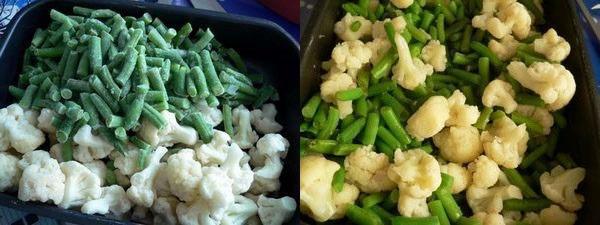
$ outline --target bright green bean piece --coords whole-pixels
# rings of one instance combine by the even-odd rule
[[[344,186],[345,180],[345,170],[343,166],[342,166],[335,172],[332,181],[332,186],[334,190],[334,191],[338,192],[338,193],[342,191]]]

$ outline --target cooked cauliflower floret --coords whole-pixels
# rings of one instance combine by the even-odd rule
[[[154,224],[174,225],[178,224],[176,212],[177,205],[180,203],[178,199],[174,197],[158,197],[154,202],[151,210],[154,216],[153,220]]]
[[[502,215],[501,215],[498,213],[494,213],[478,212],[473,215],[473,218],[475,218],[480,221],[482,225],[506,225],[505,220]]]
[[[191,149],[183,149],[168,158],[165,173],[167,174],[161,174],[167,177],[167,181],[169,186],[173,195],[174,195],[183,201],[189,202],[194,200],[197,195],[196,189],[201,181],[202,175],[202,167],[200,163],[194,159],[194,151]],[[155,179],[155,185],[157,183]]]
[[[527,37],[531,29],[532,19],[526,8],[520,3],[514,0],[484,0],[482,4],[482,10],[480,15],[473,17],[472,22],[473,27],[488,31],[496,38],[501,39],[507,35],[514,34],[519,40]]]
[[[347,14],[339,21],[335,23],[334,27],[334,31],[341,40],[346,41],[351,41],[358,40],[364,37],[370,35],[371,31],[372,22],[360,16],[353,16],[349,13],[345,13]],[[357,30],[353,30],[352,26],[353,27],[355,23],[360,24]]]
[[[548,104],[547,108],[551,111],[558,110],[567,105],[574,95],[576,86],[573,76],[570,71],[560,64],[553,64],[546,62],[536,62],[527,67],[523,62],[513,61],[507,67],[508,73],[522,85],[522,86],[531,90],[538,94],[544,102]]]
[[[440,165],[440,171],[449,175],[453,177],[452,193],[454,194],[459,193],[466,189],[471,183],[471,173],[464,167],[459,164],[453,163],[447,163],[449,164]]]
[[[294,199],[290,197],[276,198],[270,198],[260,195],[257,201],[258,209],[258,214],[261,220],[264,225],[280,225],[289,220],[293,215],[296,209],[296,203]]]
[[[433,136],[442,130],[445,126],[446,121],[450,118],[450,112],[448,100],[442,96],[432,96],[422,104],[420,108],[408,119],[406,128],[408,133],[412,136],[418,140],[422,140]]]
[[[503,208],[503,200],[510,199],[522,199],[522,195],[520,189],[513,185],[508,185],[504,186],[498,186],[490,188],[481,188],[474,186],[468,187],[466,194],[467,202],[470,207],[474,213],[482,212],[491,213],[500,213]]]
[[[107,172],[107,168],[103,161],[97,160],[87,163],[83,163],[83,167],[84,166],[100,179],[100,186],[104,186],[106,176]]]
[[[218,130],[214,130],[213,137],[209,143],[200,143],[195,146],[197,160],[203,165],[216,165],[220,164],[224,162],[227,156],[227,151],[232,142],[230,137],[227,133]]]
[[[101,187],[102,193],[100,198],[86,202],[81,208],[81,212],[88,214],[106,214],[109,212],[114,215],[119,216],[127,212],[131,209],[132,205],[128,198],[124,189],[120,186],[116,185],[111,185],[113,186]]]
[[[398,203],[397,208],[398,206],[398,211],[402,216],[411,217],[426,217],[430,215],[429,210],[427,204],[426,198],[416,198],[408,193],[404,193],[401,188],[399,196]]]
[[[177,143],[181,143],[190,146],[195,144],[198,139],[198,135],[196,130],[193,127],[183,126],[178,123],[174,113],[165,110],[160,113],[165,119],[167,121],[167,125],[163,129],[159,129],[153,125],[149,120],[143,119],[141,127],[138,133],[141,138],[153,146],[162,146],[169,147]]]
[[[446,51],[445,45],[441,44],[439,40],[432,40],[427,43],[427,45],[422,48],[420,57],[424,62],[433,66],[433,69],[437,72],[445,71],[447,62]]]
[[[388,40],[386,36],[381,38],[374,38],[371,42],[367,42],[366,44],[371,50],[372,54],[370,60],[371,64],[375,64],[380,61],[387,51],[391,48],[391,44]]]
[[[433,137],[434,144],[439,148],[441,156],[448,161],[461,164],[471,162],[484,151],[480,139],[480,135],[477,128],[470,126],[451,126],[444,129]]]
[[[350,75],[354,77],[359,68],[360,69],[363,65],[368,64],[372,54],[371,49],[360,40],[356,40],[352,41],[346,41],[336,45],[333,50],[331,56],[333,62],[335,67],[341,72],[346,72]]]
[[[413,4],[414,0],[391,0],[390,2],[395,6],[402,9],[406,8]]]
[[[329,219],[339,219],[344,217],[346,213],[348,204],[353,204],[358,198],[360,191],[356,186],[346,183],[344,183],[342,191],[338,192],[333,191],[333,199],[335,206],[335,214]]]
[[[251,122],[254,127],[258,131],[263,134],[276,133],[282,130],[283,126],[276,122],[275,118],[277,113],[277,110],[274,104],[270,103],[263,105],[261,109],[255,109],[251,111],[252,119],[251,117]]]
[[[73,151],[73,158],[78,161],[83,163],[92,161],[96,159],[101,159],[107,157],[114,149],[114,145],[108,141],[103,137],[99,135],[93,135],[91,126],[87,125],[82,126],[73,137],[73,141],[76,145]]]
[[[390,22],[394,28],[394,30],[398,33],[399,33],[403,32],[406,26],[406,22],[403,16],[399,16],[392,19],[388,18],[382,21],[375,21],[373,24],[372,29],[372,33],[373,39],[380,39],[387,40],[387,34],[385,30],[384,24],[387,22]]]
[[[58,162],[54,159],[50,158],[48,153],[44,151],[38,150],[37,151],[29,152],[24,155],[22,159],[18,162],[19,166],[23,171],[19,184],[18,198],[23,201],[36,201],[45,202],[52,200],[54,204],[59,204],[62,200],[65,193],[65,177]],[[44,154],[35,154],[39,152]]]
[[[351,89],[356,87],[356,84],[351,76],[345,73],[332,73],[321,83],[320,90],[320,94],[323,100],[327,102],[333,102],[337,105],[340,112],[340,117],[343,118],[348,115],[352,113],[352,106],[351,101],[340,101],[335,98],[336,93],[340,91]],[[350,107],[342,107],[350,104]]]
[[[411,56],[407,41],[400,35],[395,35],[394,40],[396,45],[399,59],[398,63],[392,68],[393,77],[391,78],[396,81],[399,85],[406,89],[413,90],[425,82],[427,76],[431,75],[433,72],[433,68],[431,65],[423,63],[419,58],[414,58]]]
[[[258,207],[254,201],[255,200],[239,195],[235,195],[235,203],[229,207],[224,217],[221,221],[221,225],[236,225],[251,224],[248,222],[251,218],[255,217],[258,211]]]
[[[441,183],[441,176],[440,167],[436,159],[419,148],[405,151],[395,151],[394,160],[394,164],[390,165],[388,172],[388,177],[397,184],[402,193],[412,196],[414,198],[425,198],[431,195],[433,191],[435,191]]]
[[[5,107],[7,108],[0,109],[0,151],[6,151],[12,147],[18,152],[24,154],[34,150],[45,142],[45,137],[41,130],[40,130],[34,126],[37,125],[37,120],[30,121],[30,117],[34,114],[30,111],[25,112],[17,103]]]
[[[512,35],[506,35],[498,41],[499,40],[492,39],[488,42],[488,46],[491,51],[497,55],[500,59],[505,61],[510,59],[516,54],[519,43]]]
[[[542,225],[574,225],[577,219],[577,215],[574,213],[565,211],[562,209],[557,205],[551,205],[551,206],[547,208],[540,211],[539,216]]]
[[[331,218],[336,211],[336,207],[334,203],[333,192],[331,185],[334,173],[340,168],[340,165],[333,161],[328,160],[324,157],[319,155],[309,155],[301,158],[300,163],[300,209],[302,213],[311,217],[316,221],[323,222]]]
[[[497,79],[495,79],[488,84],[485,88],[482,95],[482,103],[487,107],[501,106],[506,113],[512,113],[517,107],[517,103],[514,98],[516,94],[512,87],[510,83]]]
[[[371,193],[393,190],[397,185],[389,179],[387,175],[387,171],[390,165],[388,157],[384,154],[373,151],[373,146],[370,145],[361,147],[353,152],[345,158],[344,165],[346,172],[345,178],[350,183],[356,185],[362,192]]]
[[[160,166],[160,159],[167,153],[167,149],[163,147],[159,147],[148,156],[148,160],[147,167],[141,171],[136,173],[131,176],[131,187],[127,190],[127,194],[130,200],[138,206],[142,206],[147,208],[152,207],[153,201],[156,197],[156,192],[154,191],[153,184],[158,170]]]
[[[580,167],[566,170],[561,166],[557,166],[551,170],[549,174],[547,171],[540,176],[540,183],[541,189],[544,195],[557,204],[561,205],[565,209],[572,212],[580,209],[584,200],[584,196],[575,192],[579,183],[585,178],[585,169]]]
[[[512,120],[505,116],[495,120],[489,128],[481,133],[481,139],[485,153],[487,156],[498,164],[508,168],[516,168],[521,163],[523,155],[527,147],[527,142],[529,139],[529,135],[526,130],[526,125],[524,124],[517,126]]]
[[[471,106],[465,104],[466,98],[463,93],[459,90],[455,90],[452,95],[448,99],[448,101],[450,116],[446,122],[446,126],[469,126],[477,121],[480,114],[478,110],[477,106]]]
[[[102,190],[100,184],[100,178],[92,173],[91,171],[81,164],[75,161],[68,161],[60,164],[61,171],[65,176],[65,183],[64,196],[62,200],[58,205],[62,208],[67,209],[74,207],[81,206],[88,201],[96,199],[100,197],[102,193]]]
[[[564,38],[560,37],[554,29],[550,28],[541,38],[534,40],[533,45],[535,51],[542,54],[549,60],[555,62],[560,62],[568,56],[570,52],[570,45]]]
[[[46,108],[42,108],[44,109],[41,109],[40,113],[37,119],[37,127],[41,130],[46,133],[52,134],[56,132],[56,128],[52,125],[52,119],[56,114],[53,110]]]
[[[15,156],[4,152],[0,152],[0,193],[9,190],[15,190],[18,186],[19,180],[21,176],[22,170],[18,165],[19,159]]]
[[[552,127],[554,123],[554,119],[552,115],[547,109],[534,106],[526,105],[519,105],[516,110],[519,113],[530,117],[541,125],[542,125],[543,130],[543,134],[546,135],[550,134],[551,130]]]
[[[498,181],[501,171],[497,164],[486,156],[481,154],[474,162],[469,163],[468,168],[469,171],[472,175],[472,186],[480,188],[488,188],[496,184]]]
[[[247,149],[251,148],[258,139],[258,136],[255,131],[252,130],[251,123],[251,112],[243,105],[236,107],[232,112],[233,116],[232,117],[235,130],[234,134],[232,138],[233,142],[237,144],[241,149]]]

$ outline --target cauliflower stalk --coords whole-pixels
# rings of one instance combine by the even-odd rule
[[[372,23],[368,20],[360,16],[353,16],[349,13],[345,13],[347,14],[339,21],[335,23],[334,27],[334,31],[341,40],[346,41],[351,41],[358,40],[366,36],[370,35]],[[354,31],[352,27],[356,23],[360,24],[356,30]]]
[[[52,125],[52,119],[56,114],[53,110],[46,108],[40,109],[40,113],[37,119],[37,127],[44,132],[49,134],[53,134],[56,132],[56,128]]]
[[[84,163],[90,162],[97,159],[101,159],[107,157],[114,149],[114,145],[99,135],[92,134],[92,127],[86,124],[87,125],[82,126],[73,137],[73,141],[76,145],[73,151],[73,158],[78,161]]]
[[[45,142],[45,137],[41,130],[36,127],[37,120],[35,119],[31,120],[30,117],[35,114],[30,111],[26,111],[17,104],[16,103],[0,110],[0,151],[5,151],[11,148],[15,149],[18,152],[24,154],[34,150]]]
[[[540,177],[540,183],[541,189],[544,195],[557,204],[558,204],[568,211],[573,212],[580,209],[584,200],[584,196],[574,192],[579,184],[585,178],[585,169],[580,167],[569,169],[565,169],[561,166],[557,166],[549,172],[543,173]]]
[[[477,106],[472,106],[465,104],[466,98],[463,93],[459,90],[455,90],[451,96],[448,99],[449,110],[450,116],[445,123],[446,126],[469,126],[475,123],[480,115]]]
[[[392,68],[393,78],[399,85],[406,89],[413,90],[425,82],[427,76],[431,75],[433,72],[433,68],[431,65],[423,63],[420,59],[412,57],[409,49],[408,44],[404,38],[400,35],[395,35],[394,40],[397,48],[399,59],[398,63]]]
[[[529,139],[529,135],[526,130],[526,125],[524,124],[517,126],[512,120],[505,116],[496,119],[488,129],[482,132],[481,139],[486,156],[487,156],[498,164],[508,168],[516,168],[521,163],[524,153],[527,148],[527,142]]]
[[[485,88],[482,95],[482,102],[486,107],[490,107],[499,106],[503,108],[506,113],[512,113],[517,107],[518,103],[514,99],[516,94],[512,87],[510,83],[497,79],[495,79],[488,84]]]
[[[103,161],[97,160],[87,163],[83,163],[83,167],[84,166],[100,179],[100,186],[104,186],[106,176],[107,172],[107,168]]]
[[[121,186],[117,185],[113,185],[101,188],[102,192],[100,198],[86,202],[81,208],[81,212],[88,214],[106,214],[110,212],[112,214],[118,216],[122,215],[127,212],[131,209],[132,205],[125,191]]]
[[[345,178],[348,182],[357,186],[362,192],[371,193],[393,190],[396,184],[389,179],[387,175],[387,171],[390,165],[388,157],[384,154],[373,151],[373,146],[370,145],[361,147],[353,152],[345,158],[344,165],[346,172]]]
[[[568,42],[564,38],[560,37],[554,29],[550,28],[542,37],[534,40],[533,45],[535,51],[539,53],[544,55],[547,59],[553,62],[560,62],[568,56],[570,52],[570,46]]]
[[[149,121],[145,119],[143,120],[139,133],[140,137],[151,145],[154,146],[161,146],[168,147],[172,146],[177,143],[181,143],[190,146],[195,144],[198,139],[198,135],[196,130],[194,128],[186,126],[182,126],[178,123],[174,113],[165,110],[160,113],[165,119],[167,121],[167,125],[163,129],[159,129],[156,127]]]

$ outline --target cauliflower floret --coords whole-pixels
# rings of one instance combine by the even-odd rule
[[[441,44],[439,40],[432,40],[427,43],[427,45],[422,48],[420,58],[426,63],[432,65],[434,70],[438,72],[444,71],[446,69],[447,59],[446,54],[446,50],[445,46]]]
[[[371,41],[366,43],[367,47],[371,48],[372,55],[370,59],[371,64],[375,64],[381,60],[381,59],[390,48],[391,47],[391,43],[387,40],[387,36],[382,38],[376,38]],[[398,17],[401,18],[403,17]],[[383,27],[383,22],[382,25]]]
[[[508,185],[504,186],[498,186],[490,188],[481,188],[474,186],[468,187],[466,194],[467,202],[470,207],[474,213],[482,212],[491,213],[501,213],[503,206],[503,200],[510,199],[522,199],[522,195],[520,189],[513,185]]]
[[[392,68],[393,78],[399,85],[406,89],[413,90],[421,84],[425,82],[427,76],[431,75],[433,72],[433,68],[431,65],[423,63],[419,58],[414,58],[411,56],[408,44],[404,38],[400,35],[395,35],[394,40],[397,48],[399,59],[398,63]]]
[[[481,14],[472,18],[472,26],[489,32],[496,38],[500,39],[512,33],[519,39],[525,38],[530,34],[532,19],[526,8],[521,4],[513,0],[484,0],[483,3]]]
[[[519,105],[516,110],[519,113],[530,117],[541,125],[542,125],[543,129],[543,134],[546,135],[550,134],[551,130],[552,127],[554,123],[554,119],[552,115],[547,109],[528,105]]]
[[[56,128],[52,125],[52,118],[57,114],[52,110],[47,108],[43,108],[42,110],[41,108],[40,114],[37,119],[37,127],[41,130],[46,133],[52,134],[56,132]]]
[[[127,212],[131,209],[132,205],[128,198],[124,189],[120,186],[116,185],[105,187],[101,187],[102,193],[99,199],[92,200],[85,203],[81,208],[81,212],[88,214],[106,214],[110,212],[114,215],[119,216]]]
[[[477,106],[471,106],[465,104],[466,98],[463,93],[459,90],[455,90],[452,95],[448,99],[448,101],[450,116],[446,122],[446,126],[469,126],[477,121],[480,114],[478,110]]]
[[[260,195],[257,202],[258,208],[258,213],[259,217],[264,225],[280,225],[289,220],[293,215],[296,209],[296,203],[294,199],[290,197],[276,198],[270,198]]]
[[[137,205],[142,206],[147,208],[152,207],[153,201],[156,197],[156,192],[154,191],[153,184],[158,170],[160,166],[160,159],[167,153],[167,149],[161,146],[159,147],[151,153],[147,160],[148,161],[147,166],[145,169],[132,175],[130,181],[132,186],[127,190],[127,194],[131,201]]]
[[[384,24],[387,22],[390,22],[394,28],[394,30],[398,33],[399,33],[403,32],[407,24],[403,16],[399,16],[392,19],[386,18],[385,20],[381,21],[375,21],[373,24],[372,29],[372,33],[373,39],[378,39],[387,40],[387,34],[385,30]]]
[[[541,220],[538,214],[534,212],[529,212],[525,214],[523,220],[521,221],[530,225],[542,225]]]
[[[73,141],[76,145],[73,151],[73,158],[80,162],[90,162],[96,159],[100,159],[104,158],[110,154],[114,149],[114,145],[101,136],[92,134],[92,129],[88,124],[82,126],[73,137]]]
[[[459,164],[453,163],[449,163],[444,165],[440,165],[440,171],[449,175],[453,177],[453,181],[454,181],[451,189],[453,194],[456,194],[461,192],[467,188],[471,183],[471,173],[464,167]]]
[[[277,113],[277,110],[274,104],[268,103],[269,104],[264,104],[260,110],[258,109],[252,110],[251,113],[252,116],[251,121],[252,124],[256,130],[263,134],[274,133],[281,131],[283,128],[283,126],[276,122],[275,118]]]
[[[81,206],[88,201],[96,199],[100,197],[102,193],[102,190],[100,184],[100,178],[92,173],[91,171],[81,164],[75,161],[68,161],[60,164],[60,167],[65,176],[65,188],[63,200],[58,205],[62,208],[67,209],[74,207]]]
[[[30,121],[31,112],[24,112],[22,108],[16,103],[0,110],[0,151],[6,151],[12,147],[18,152],[24,154],[34,150],[45,142],[45,137],[41,130],[37,129],[35,126],[37,122],[36,120]]]
[[[390,2],[395,6],[402,9],[407,8],[411,5],[413,4],[414,0],[391,0]]]
[[[523,39],[528,36],[531,29],[532,19],[530,15],[525,6],[517,2],[513,2],[515,3],[510,4],[506,7],[498,11],[497,16],[500,20],[504,22],[504,24],[510,26],[513,34],[519,39]]]
[[[555,62],[560,62],[568,56],[570,52],[570,45],[564,38],[560,37],[554,29],[550,28],[541,38],[534,40],[533,45],[535,51],[542,54],[549,60]]]
[[[278,190],[280,186],[279,177],[283,168],[283,167],[280,157],[282,158],[286,156],[289,143],[284,137],[278,134],[268,134],[259,139],[255,148],[251,149],[249,152],[251,159],[250,163],[255,166],[254,173],[254,181],[252,184],[250,191],[255,194],[270,192]]]
[[[334,67],[335,67],[341,72],[346,72],[350,75],[354,77],[359,68],[360,69],[363,65],[368,64],[372,54],[371,49],[360,40],[355,40],[353,41],[346,41],[336,45],[332,51],[331,57],[334,63]]]
[[[408,119],[406,128],[408,133],[414,137],[418,140],[422,140],[433,136],[439,132],[444,128],[446,122],[450,116],[450,112],[448,100],[442,96],[432,96],[424,102],[418,110]]]
[[[541,210],[539,216],[542,225],[574,225],[577,219],[577,215],[574,213],[565,211],[558,206],[556,205],[551,205],[551,206],[545,209]]]
[[[480,221],[482,225],[504,225],[506,224],[504,219],[503,216],[498,213],[490,213],[482,212],[478,212],[473,215],[473,218],[475,218]]]
[[[4,192],[4,191],[16,189],[18,186],[19,180],[21,176],[22,170],[18,165],[19,160],[17,157],[4,152],[0,152],[0,192]]]
[[[512,113],[516,109],[518,104],[515,100],[515,92],[512,87],[512,85],[507,82],[497,79],[495,79],[488,84],[485,88],[482,95],[482,103],[487,107],[502,106],[506,113]]]
[[[441,156],[445,159],[452,162],[461,164],[470,162],[472,161],[483,152],[483,149],[478,129],[471,126],[453,126],[444,129],[433,137],[434,144],[439,148]]]
[[[496,54],[501,60],[508,60],[512,58],[516,53],[519,42],[511,35],[506,35],[498,41],[494,39],[493,39],[488,42],[488,46],[492,52]]]
[[[100,186],[104,186],[107,170],[107,168],[103,161],[97,160],[87,163],[83,163],[83,167],[84,166],[100,179]]]
[[[358,40],[364,37],[370,35],[371,31],[372,22],[360,16],[353,16],[349,13],[345,13],[347,14],[339,21],[335,23],[334,27],[334,31],[341,40],[346,41],[351,41]],[[355,31],[352,30],[353,24],[358,22],[360,24],[359,28]]]
[[[282,135],[278,134],[266,134],[258,140],[256,144],[256,148],[251,149],[248,153],[251,157],[250,163],[256,167],[261,167],[265,165],[265,160],[270,157],[285,158],[290,144]]]
[[[523,155],[527,147],[527,142],[529,139],[529,135],[526,130],[526,125],[524,124],[517,126],[512,120],[505,116],[495,120],[489,128],[481,133],[481,140],[486,155],[498,164],[508,168],[516,168],[521,163]]]
[[[387,171],[390,165],[388,157],[384,154],[373,151],[373,145],[361,147],[348,155],[344,161],[344,165],[346,172],[346,180],[355,185],[363,192],[372,193],[393,190],[397,185],[389,179],[387,175]]]
[[[162,175],[167,177],[168,186],[175,188],[171,188],[172,195],[174,195],[183,201],[189,202],[194,200],[197,195],[196,189],[201,181],[202,175],[202,167],[200,163],[194,160],[194,151],[191,149],[182,149],[177,153],[170,156],[167,161],[167,165]],[[157,183],[155,179],[155,187]],[[156,180],[159,177],[158,174]]]
[[[258,207],[255,202],[251,199],[240,195],[235,195],[235,203],[229,207],[224,218],[221,221],[221,225],[239,225],[248,224],[247,222],[251,217],[256,216],[258,211]],[[295,208],[295,201],[294,203],[294,210]]]
[[[109,155],[113,156],[114,160],[114,166],[119,170],[121,174],[126,175],[131,175],[141,170],[138,166],[138,158],[139,152],[138,150],[130,149],[130,150],[125,153],[127,154],[123,154],[119,152],[115,151],[111,154]]]
[[[350,89],[356,87],[356,84],[351,76],[345,73],[332,73],[321,83],[320,90],[320,94],[324,101],[329,102],[333,102],[337,105],[340,112],[340,118],[343,118],[348,115],[352,113],[352,106],[351,101],[342,101],[336,100],[335,96],[337,92]],[[349,105],[351,107],[346,107]]]
[[[300,209],[302,213],[311,217],[316,221],[323,222],[331,218],[334,214],[336,210],[333,197],[333,191],[331,185],[334,173],[340,168],[340,165],[333,161],[328,160],[324,157],[319,155],[309,155],[301,158],[300,163]]]
[[[502,38],[506,36],[506,35],[510,35],[511,28],[505,24],[499,19],[491,14],[484,14],[478,15],[472,18],[472,27],[488,31],[493,36],[496,38]]]
[[[223,115],[221,111],[216,107],[212,107],[208,106],[206,100],[200,100],[195,106],[199,111],[200,112],[207,123],[214,127],[218,126],[222,121],[223,120],[222,115]]]
[[[469,171],[472,175],[472,182],[473,180],[472,186],[480,188],[488,188],[492,186],[497,183],[501,174],[503,174],[497,164],[486,156],[481,154],[474,162],[469,163],[468,168]]]
[[[436,190],[441,183],[441,176],[440,167],[437,161],[433,156],[418,148],[405,151],[395,151],[394,160],[394,164],[389,166],[388,176],[391,180],[397,183],[399,188],[403,193],[411,196],[414,198],[425,198],[431,195],[432,192]]]
[[[54,159],[50,158],[47,152],[38,150],[31,152],[25,154],[19,162],[19,167],[23,169],[23,172],[19,184],[18,198],[23,201],[36,201],[45,202],[52,200],[54,204],[60,204],[65,194],[65,177],[58,162]],[[26,159],[28,158],[33,158],[30,155],[37,152],[43,152],[47,154],[38,154],[44,157],[40,157],[36,161]]]
[[[177,218],[180,224],[185,225],[219,225],[220,218],[215,218],[211,216],[210,206],[210,202],[206,201],[200,198],[195,201],[191,203],[180,203],[177,205],[176,212]]]
[[[213,135],[211,142],[202,144],[201,142],[195,146],[196,154],[197,159],[204,165],[215,165],[220,164],[224,162],[227,156],[227,150],[229,149],[229,145],[231,145],[231,140],[230,136],[226,133],[218,130],[214,130]]]
[[[180,203],[178,199],[174,197],[158,197],[154,202],[151,210],[154,216],[153,220],[154,224],[174,225],[178,224],[176,212],[177,205]]]
[[[232,144],[228,151],[228,155],[226,159],[220,168],[226,173],[229,178],[233,180],[232,190],[234,194],[240,194],[248,191],[253,181],[254,173],[251,169],[248,163],[250,157],[235,144]],[[281,169],[273,171],[263,170],[262,169],[256,172],[261,174],[257,175],[260,177],[272,178],[277,179],[281,173]]]
[[[401,188],[399,196],[398,203],[397,208],[398,206],[398,211],[402,216],[411,217],[426,217],[430,215],[430,213],[427,204],[426,198],[416,198],[408,193],[404,193]]]
[[[540,176],[540,183],[541,189],[544,195],[554,202],[561,205],[565,209],[572,212],[580,209],[584,200],[584,196],[576,193],[575,191],[580,182],[584,179],[586,170],[580,167],[566,170],[561,166],[557,166],[551,170],[550,173],[546,172]]]
[[[19,161],[18,164],[19,168],[23,170],[27,167],[33,164],[40,164],[47,160],[51,158],[48,152],[46,151],[40,150],[36,150],[31,152],[25,153]]]
[[[523,62],[513,61],[507,67],[508,73],[523,86],[533,91],[539,95],[544,102],[548,104],[547,108],[551,111],[557,110],[567,105],[574,95],[576,86],[573,76],[570,71],[560,64],[553,64],[546,62],[536,62],[527,67]]]
[[[177,143],[182,143],[189,146],[194,145],[198,139],[198,135],[196,130],[192,127],[184,126],[179,125],[176,118],[174,113],[165,110],[160,113],[165,119],[167,121],[167,125],[163,129],[159,129],[155,127],[152,123],[145,119],[142,122],[140,130],[138,133],[141,138],[153,146],[162,146],[169,147]]]
[[[171,188],[169,182],[170,177],[172,176],[169,172],[167,167],[168,167],[166,162],[162,162],[164,163],[160,163],[154,182],[153,187],[158,197],[172,197]]]
[[[283,166],[280,159],[277,157],[270,157],[265,160],[265,166],[254,168],[254,176],[253,181],[250,188],[250,192],[256,194],[266,193],[276,191],[280,189],[279,177],[283,169]]]
[[[123,174],[120,169],[115,169],[114,172],[116,180],[118,185],[124,187],[124,188],[128,188],[131,184],[128,176]]]
[[[207,210],[211,217],[219,221],[223,218],[227,209],[233,204],[235,200],[232,188],[233,180],[227,176],[226,172],[217,167],[203,167],[203,178],[199,186],[199,193],[200,197],[208,206]],[[182,218],[179,218],[181,223]]]
[[[251,148],[258,139],[258,136],[255,131],[252,130],[251,123],[251,112],[243,105],[239,106],[232,110],[233,117],[233,122],[235,130],[234,136],[232,138],[233,142],[237,144],[241,149],[247,149]]]
[[[335,206],[335,211],[334,215],[329,220],[335,219],[339,219],[344,217],[346,213],[347,207],[349,204],[353,204],[358,198],[360,191],[357,187],[351,184],[344,183],[342,191],[338,192],[333,191],[333,199]]]

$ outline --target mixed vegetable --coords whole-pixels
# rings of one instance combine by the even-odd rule
[[[441,225],[497,225],[501,224],[538,225],[573,225],[577,218],[576,213],[582,206],[584,198],[575,191],[585,176],[585,169],[578,167],[565,149],[556,149],[560,131],[566,124],[562,111],[572,98],[576,87],[573,75],[561,63],[569,54],[571,45],[553,29],[540,30],[539,26],[545,23],[540,0],[360,0],[341,4],[345,14],[334,26],[334,32],[341,41],[332,50],[331,59],[321,64],[324,71],[320,91],[309,99],[302,108],[300,206],[302,213],[318,222],[342,219],[358,225],[400,224]]]
[[[190,23],[186,23],[178,30],[169,27],[147,13],[140,17],[123,16],[109,9],[94,9],[74,7],[72,16],[55,10],[50,11],[51,22],[47,29],[37,29],[23,60],[23,69],[16,86],[10,86],[9,91],[18,102],[0,110],[0,191],[18,191],[19,200],[51,203],[65,209],[78,209],[87,214],[103,214],[162,224],[281,224],[291,218],[296,208],[295,200],[289,197],[271,198],[280,188],[279,177],[283,169],[282,159],[286,157],[289,142],[279,134],[283,127],[275,121],[277,111],[274,104],[266,102],[277,100],[277,91],[248,69],[238,53],[218,42],[210,29],[199,29],[195,34]]]

